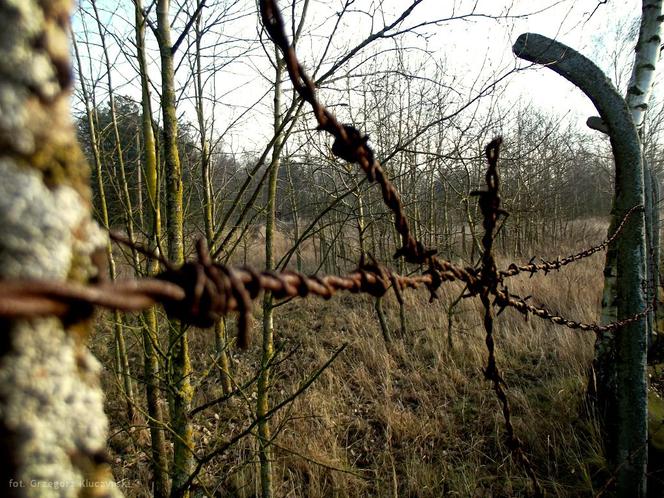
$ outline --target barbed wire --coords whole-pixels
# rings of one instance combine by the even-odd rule
[[[211,327],[217,319],[236,311],[245,314],[251,313],[250,301],[255,301],[261,292],[270,291],[278,298],[317,296],[327,300],[340,291],[369,294],[381,298],[396,282],[399,291],[426,287],[434,300],[438,289],[444,282],[459,281],[469,284],[469,293],[463,297],[475,297],[483,287],[480,279],[448,262],[446,271],[430,267],[420,275],[406,276],[395,273],[375,262],[367,263],[361,262],[356,270],[346,275],[305,275],[295,271],[261,272],[249,267],[231,267],[211,262],[205,242],[200,240],[197,247],[198,258],[177,267],[172,265],[154,278],[121,279],[84,285],[71,282],[39,280],[2,280],[0,287],[0,318],[13,319],[52,315],[72,321],[88,318],[96,307],[129,312],[144,310],[156,304],[162,304],[169,318],[178,318],[186,324],[203,328]],[[496,289],[491,292],[495,297],[493,305],[502,309],[510,307],[525,315],[531,314],[556,324],[587,331],[603,332],[615,330],[642,317],[645,312],[631,318],[603,325],[573,321],[545,308],[532,305],[526,299],[509,293],[507,289]],[[248,344],[246,328],[239,332],[239,345]],[[151,257],[158,257],[137,243],[133,243],[134,248]],[[114,233],[112,238],[126,245],[130,242]]]
[[[66,319],[71,322],[82,320],[90,317],[95,306],[128,312],[144,310],[158,303],[184,300],[187,292],[177,284],[154,279],[122,279],[111,282],[103,282],[85,285],[72,282],[40,280],[0,280],[0,317],[7,319],[28,318],[34,316],[46,316],[50,315]]]
[[[102,278],[87,285],[61,281],[27,280],[0,280],[0,319],[28,318],[38,316],[56,316],[69,323],[90,319],[96,307],[125,311],[140,311],[158,303],[162,304],[168,317],[180,320],[187,325],[205,328],[212,327],[221,317],[233,312],[238,312],[238,347],[248,348],[251,338],[249,332],[253,303],[262,292],[270,291],[277,299],[316,296],[327,299],[342,291],[382,297],[392,287],[400,300],[402,290],[425,287],[430,292],[430,302],[437,298],[437,291],[444,282],[460,281],[469,289],[463,297],[479,297],[483,305],[488,359],[484,374],[491,382],[502,409],[509,449],[525,469],[537,494],[541,496],[541,487],[513,427],[505,383],[496,364],[494,334],[494,318],[506,308],[512,308],[527,317],[531,315],[568,328],[601,333],[614,330],[643,318],[651,307],[632,317],[603,325],[570,320],[548,309],[531,304],[525,299],[510,293],[502,279],[522,273],[549,272],[598,252],[616,240],[629,218],[644,207],[637,205],[628,211],[610,238],[598,245],[562,259],[518,266],[514,263],[505,270],[498,270],[492,251],[497,219],[508,214],[501,208],[499,175],[497,171],[501,139],[496,137],[485,149],[488,165],[486,175],[487,190],[471,192],[478,200],[483,219],[483,254],[480,268],[462,267],[436,256],[436,250],[427,248],[412,235],[399,194],[376,159],[367,137],[353,127],[341,124],[316,98],[315,86],[298,61],[295,50],[286,37],[283,20],[274,0],[260,0],[262,20],[271,38],[283,53],[290,78],[296,91],[312,108],[320,129],[334,136],[332,151],[337,157],[360,166],[369,180],[380,185],[384,203],[394,214],[394,225],[401,238],[402,246],[395,252],[395,258],[403,257],[406,262],[425,267],[421,274],[409,276],[399,275],[373,260],[367,262],[363,257],[354,271],[344,275],[306,275],[293,271],[259,271],[247,266],[233,267],[215,263],[202,239],[197,242],[195,259],[178,266],[164,257],[112,231],[111,238],[151,258],[156,258],[165,268],[153,278],[107,281]]]
[[[245,348],[249,345],[248,324],[253,302],[262,292],[269,291],[277,298],[317,296],[328,300],[339,291],[369,294],[376,297],[382,297],[391,286],[397,285],[399,291],[424,287],[432,289],[445,281],[457,280],[454,271],[435,272],[435,279],[431,273],[411,276],[398,275],[375,262],[361,262],[356,270],[346,275],[309,276],[290,270],[280,272],[258,271],[250,267],[230,267],[212,262],[205,242],[201,238],[197,244],[197,259],[176,267],[171,265],[153,278],[106,281],[86,285],[67,282],[36,280],[3,280],[0,286],[0,317],[8,319],[25,318],[36,316],[57,316],[70,322],[89,318],[95,306],[122,311],[140,311],[159,303],[163,305],[168,317],[182,320],[185,324],[208,329],[220,318],[233,312],[239,312],[238,346]],[[115,233],[111,236],[117,241],[126,244],[151,257],[158,257],[149,250]]]
[[[511,418],[510,404],[505,389],[506,384],[497,365],[495,354],[494,327],[494,307],[491,301],[491,294],[495,295],[501,282],[499,277],[493,252],[493,244],[496,226],[499,217],[508,215],[506,211],[501,208],[501,199],[499,195],[500,181],[497,170],[500,148],[503,139],[499,137],[490,142],[485,149],[485,153],[488,165],[485,177],[487,189],[482,191],[475,191],[470,194],[478,197],[478,203],[483,219],[484,234],[482,238],[483,250],[481,264],[482,271],[478,283],[480,289],[476,290],[484,307],[484,316],[483,323],[485,330],[485,341],[488,353],[487,365],[484,371],[485,378],[491,381],[495,394],[500,403],[503,415],[508,448],[524,468],[531,481],[536,496],[543,496],[542,490],[533,467],[523,450],[522,443],[515,433]]]
[[[558,270],[564,266],[579,260],[590,256],[605,249],[618,238],[630,217],[637,212],[643,212],[644,208],[641,204],[629,209],[624,215],[620,223],[611,236],[599,244],[586,249],[561,259],[559,258],[552,261],[543,260],[540,264],[533,263],[534,258],[527,264],[518,266],[513,263],[505,270],[500,270],[498,273],[501,278],[505,278],[517,275],[524,272],[533,275],[538,272],[543,272],[546,274],[551,271]]]
[[[543,496],[542,490],[533,468],[522,449],[522,444],[515,434],[511,420],[509,403],[504,387],[504,382],[496,364],[493,334],[493,308],[495,304],[513,307],[522,313],[532,313],[541,318],[573,328],[584,328],[597,331],[602,327],[595,324],[583,324],[567,320],[544,309],[530,305],[523,299],[510,298],[506,290],[498,289],[504,278],[522,272],[550,271],[591,255],[607,246],[619,233],[632,210],[628,214],[609,241],[562,260],[520,266],[512,265],[506,271],[498,272],[492,250],[495,229],[498,216],[509,214],[500,207],[499,180],[497,169],[501,138],[494,139],[485,149],[488,166],[485,178],[488,190],[471,192],[477,196],[485,231],[482,241],[483,249],[481,272],[470,269],[457,268],[449,262],[436,259],[436,250],[428,249],[412,235],[398,192],[389,180],[368,144],[369,138],[351,125],[341,125],[336,119],[316,98],[315,86],[298,61],[294,46],[288,41],[283,20],[275,0],[260,0],[260,7],[263,23],[270,37],[283,54],[290,78],[297,93],[311,105],[320,130],[328,131],[334,138],[332,149],[334,155],[351,163],[357,163],[365,173],[369,182],[376,182],[380,185],[384,202],[394,214],[394,225],[402,240],[402,247],[396,251],[394,258],[403,257],[406,262],[429,265],[428,273],[433,281],[430,287],[432,301],[436,296],[436,289],[443,282],[436,274],[442,271],[449,272],[457,279],[464,281],[468,288],[468,296],[479,296],[485,309],[484,320],[488,358],[485,376],[490,380],[501,405],[505,422],[508,445],[512,453],[523,465],[532,483],[536,496]],[[491,295],[496,297],[491,303]]]
[[[505,289],[498,289],[495,294],[494,305],[499,307],[498,315],[507,307],[511,307],[520,313],[526,316],[531,314],[554,324],[564,326],[574,330],[591,331],[597,333],[613,332],[629,324],[640,320],[653,310],[653,304],[651,303],[642,311],[630,317],[601,325],[593,322],[589,323],[571,320],[560,315],[544,307],[538,307],[528,303],[526,298],[521,298],[511,294]]]
[[[396,251],[395,258],[403,256],[406,262],[417,264],[429,263],[430,258],[435,255],[436,250],[427,248],[412,235],[399,193],[376,158],[373,149],[368,145],[369,137],[350,125],[340,123],[333,114],[320,103],[316,96],[315,84],[298,61],[295,49],[289,41],[285,31],[284,23],[281,13],[274,0],[260,0],[260,9],[262,21],[271,39],[283,54],[289,76],[295,90],[301,98],[311,106],[320,131],[326,131],[334,137],[332,152],[335,156],[352,163],[358,164],[365,173],[369,183],[375,182],[379,184],[384,202],[394,215],[394,225],[402,240],[402,247]]]
[[[369,137],[350,125],[341,125],[334,115],[322,105],[316,96],[315,85],[299,62],[295,49],[289,42],[281,13],[274,0],[260,0],[260,8],[262,21],[271,39],[283,54],[289,76],[296,92],[311,106],[320,130],[330,133],[334,138],[332,152],[338,157],[352,163],[357,163],[366,174],[368,181],[379,183],[385,204],[393,212],[395,228],[402,238],[402,246],[395,254],[395,258],[403,256],[405,261],[419,265],[426,264],[430,267],[423,273],[429,275],[432,281],[427,285],[431,293],[431,301],[437,297],[436,291],[444,280],[440,276],[444,275],[462,281],[470,287],[469,296],[477,295],[481,277],[476,269],[470,267],[462,268],[436,257],[436,250],[427,248],[413,237],[398,192],[375,157],[375,153],[368,144]],[[564,318],[549,310],[531,305],[522,300],[501,294],[497,304],[502,307],[513,307],[522,313],[530,313],[556,324],[564,325],[570,328],[600,332],[614,330],[629,323],[629,319],[604,325],[579,322]],[[548,272],[589,256],[605,248],[618,237],[630,215],[644,207],[636,206],[628,211],[612,236],[602,243],[561,260],[519,266],[512,264],[505,270],[499,271],[497,275],[500,280],[524,272],[534,273],[538,271]]]

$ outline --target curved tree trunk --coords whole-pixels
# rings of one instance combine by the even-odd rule
[[[0,222],[4,235],[0,240],[0,278],[39,279],[85,282],[98,276],[100,271],[92,262],[92,253],[105,250],[106,236],[92,220],[90,214],[89,168],[78,146],[69,113],[71,78],[67,33],[71,2],[6,1],[0,1],[0,50],[0,174]],[[78,316],[64,322],[55,318],[3,321],[0,348],[0,469],[3,496],[82,496],[92,488],[102,496],[120,496],[105,457],[107,421],[103,411],[103,395],[99,382],[100,365],[85,346],[91,323],[87,316]],[[68,485],[59,489],[52,485],[65,481]],[[52,487],[35,487],[35,482],[41,482]]]
[[[615,337],[615,359],[601,368],[608,372],[601,385],[606,416],[608,441],[607,454],[616,476],[617,496],[644,497],[647,453],[647,398],[646,365],[647,341],[645,318],[625,325]],[[545,65],[577,86],[592,100],[608,130],[615,161],[616,177],[615,200],[612,215],[613,220],[620,220],[631,207],[644,204],[644,188],[640,141],[628,106],[612,84],[595,64],[569,47],[540,35],[527,33],[519,36],[513,48],[517,56],[529,61]],[[609,250],[617,255],[616,300],[617,319],[624,319],[642,312],[646,306],[642,285],[646,275],[645,229],[643,215],[631,219],[624,229],[623,234]]]

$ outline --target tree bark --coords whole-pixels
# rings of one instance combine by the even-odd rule
[[[93,252],[104,251],[107,238],[90,216],[89,168],[77,143],[69,112],[69,96],[72,83],[67,40],[71,2],[4,1],[0,1],[0,51],[0,172],[0,222],[4,235],[0,240],[0,279],[42,279],[83,282],[99,276],[99,270],[92,262]],[[52,317],[1,321],[0,361],[0,493],[4,496],[85,496],[93,489],[101,496],[122,496],[113,481],[110,467],[106,462],[105,451],[108,423],[103,411],[103,395],[99,380],[101,366],[85,346],[92,324],[86,315],[64,322]],[[63,482],[69,485],[57,489],[52,484]],[[38,482],[51,487],[35,487]]]
[[[635,50],[635,58],[631,76],[627,91],[626,100],[632,115],[637,130],[642,130],[651,95],[655,77],[655,67],[659,57],[661,41],[662,13],[663,0],[642,0],[642,13],[639,36]]]
[[[145,312],[145,324],[142,331],[143,353],[143,369],[150,429],[152,457],[151,464],[153,476],[153,497],[158,498],[165,498],[169,493],[168,462],[165,434],[163,428],[164,421],[163,398],[158,387],[160,366],[155,347],[159,344],[159,330],[156,310],[154,307]],[[136,38],[137,60],[138,58],[142,95],[141,103],[142,107],[141,134],[143,139],[144,160],[151,226],[150,234],[152,247],[158,251],[161,234],[157,150],[153,127],[150,91],[145,50],[145,28],[146,20],[143,13],[142,0],[135,0]],[[159,271],[159,262],[151,261],[147,274],[154,275]]]
[[[157,8],[157,19],[158,39],[161,63],[163,131],[166,178],[166,205],[168,252],[169,259],[177,265],[184,261],[183,219],[183,190],[182,175],[177,140],[177,120],[174,81],[174,69],[169,14],[169,0],[159,0]],[[193,428],[187,414],[190,410],[193,393],[191,383],[191,366],[189,352],[188,335],[179,322],[173,321],[169,328],[169,348],[171,352],[171,364],[170,379],[173,389],[171,416],[172,429],[176,435],[173,442],[173,464],[171,469],[172,485],[172,493],[179,490],[187,480],[192,470],[193,462]],[[188,490],[182,495],[189,496]]]

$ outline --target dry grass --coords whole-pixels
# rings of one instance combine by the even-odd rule
[[[447,308],[462,289],[454,284],[444,287],[440,300],[430,305],[425,292],[406,294],[408,334],[399,335],[397,301],[390,295],[383,303],[395,337],[390,346],[383,341],[371,297],[343,295],[326,302],[318,299],[292,301],[275,312],[275,337],[287,359],[276,367],[272,391],[275,402],[289,395],[344,342],[349,347],[317,380],[308,391],[273,420],[276,495],[282,497],[356,497],[527,496],[531,489],[524,470],[512,460],[503,439],[504,423],[494,394],[482,371],[486,356],[478,300],[462,300],[453,319],[453,350],[447,346]],[[549,496],[593,496],[593,480],[604,471],[597,424],[583,404],[594,337],[506,311],[497,320],[497,358],[508,387],[515,428]],[[576,320],[593,321],[597,318],[602,282],[602,253],[546,277],[514,278],[509,290],[520,295],[533,295],[533,300]],[[108,406],[117,435],[110,440],[116,458],[116,478],[126,480],[125,492],[131,496],[149,496],[148,448],[141,430],[122,431],[124,410],[111,374],[106,377],[109,394]],[[202,478],[209,492],[221,496],[251,497],[258,493],[256,445],[252,438],[246,438],[209,466]],[[255,394],[253,386],[234,400],[195,417],[200,454],[240,430],[250,419]],[[195,331],[192,335],[193,362],[198,375],[208,370],[215,340],[209,332]],[[256,374],[260,349],[257,344],[249,353],[232,352],[233,373],[239,385]],[[195,405],[219,395],[221,389],[214,371],[198,386]],[[601,239],[603,230],[596,225],[572,238],[569,244],[579,247]],[[105,363],[112,366],[112,345],[100,333],[95,349]],[[127,334],[135,370],[140,366],[138,333]]]

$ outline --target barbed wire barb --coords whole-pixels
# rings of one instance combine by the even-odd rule
[[[488,354],[487,363],[484,373],[486,379],[491,381],[493,389],[500,404],[503,416],[508,447],[511,453],[524,468],[531,481],[535,496],[543,496],[542,489],[533,467],[523,449],[523,444],[516,435],[512,422],[510,405],[506,391],[507,386],[497,365],[495,354],[494,327],[494,311],[490,296],[497,293],[500,282],[493,251],[494,234],[499,217],[507,214],[501,206],[500,189],[500,179],[497,168],[502,138],[498,136],[486,146],[485,153],[488,165],[485,177],[487,189],[470,193],[479,197],[479,206],[483,219],[484,234],[482,238],[483,251],[482,255],[480,278],[474,291],[479,296],[484,308],[484,316],[483,323],[485,330],[485,341]]]

